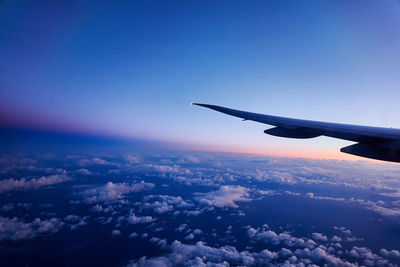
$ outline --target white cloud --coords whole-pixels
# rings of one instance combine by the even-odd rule
[[[139,183],[132,184],[124,183],[114,183],[110,181],[103,186],[97,187],[83,191],[82,195],[86,203],[107,202],[111,202],[116,201],[122,199],[123,195],[125,195],[134,192],[138,192],[144,190],[148,190],[154,187],[154,184],[142,181]]]
[[[15,241],[20,240],[30,239],[34,238],[40,234],[51,233],[55,233],[65,224],[57,218],[53,218],[46,220],[42,220],[39,218],[34,219],[32,222],[27,223],[17,218],[0,217],[0,241],[7,240],[11,240]]]
[[[198,229],[194,229],[193,232],[193,234],[198,235],[200,235],[204,232],[202,230]]]
[[[352,235],[352,232],[348,229],[347,228],[340,226],[342,227],[334,226],[333,229],[334,229],[341,232],[346,235],[348,236]]]
[[[84,168],[83,168],[76,170],[75,173],[81,175],[87,176],[88,175],[93,175],[93,173],[88,170]]]
[[[149,239],[149,242],[154,243],[161,247],[166,247],[167,243],[167,240],[165,239],[161,239],[157,237],[153,237]]]
[[[132,232],[129,236],[129,238],[134,238],[138,236],[139,235],[135,232]]]
[[[156,201],[152,203],[145,203],[143,204],[143,208],[150,209],[154,209],[155,212],[160,214],[163,213],[164,213],[175,210],[173,209],[175,208],[171,205],[169,205],[165,202]]]
[[[83,159],[79,160],[78,165],[83,167],[87,166],[96,165],[107,165],[112,164],[105,160],[97,157],[93,157],[95,158],[87,159]]]
[[[223,207],[228,207],[237,208],[238,206],[235,202],[247,201],[251,201],[249,193],[249,189],[245,187],[232,185],[221,186],[218,190],[205,193],[197,193],[198,196],[195,198],[199,203],[212,206]]]
[[[361,199],[351,198],[349,199],[332,197],[324,196],[317,196],[313,194],[315,193],[307,193],[306,196],[313,199],[320,200],[339,201],[337,202],[350,203],[359,204],[367,209],[371,210],[385,216],[395,216],[399,217],[400,215],[400,208],[396,206],[390,207],[384,206],[388,204],[383,201],[375,201]]]
[[[332,242],[341,242],[342,240],[342,238],[335,235],[335,237],[334,235],[331,239]]]
[[[176,228],[175,231],[181,232],[188,228],[188,225],[186,224],[180,224],[182,225],[178,225],[180,226]]]
[[[113,207],[114,206],[110,205],[104,208],[102,205],[97,204],[91,208],[92,211],[100,213],[110,213],[114,211]]]
[[[14,205],[12,203],[8,203],[8,204],[3,205],[0,209],[5,212],[10,210],[14,208]]]
[[[247,229],[247,234],[249,238],[254,240],[261,241],[275,245],[283,244],[292,247],[305,247],[309,249],[316,247],[317,243],[310,239],[308,239],[295,237],[286,232],[281,233],[277,234],[277,233],[271,230],[262,229],[255,229],[251,227]]]
[[[135,213],[132,212],[127,218],[127,221],[131,224],[140,224],[153,222],[155,219],[150,216],[136,216]]]
[[[185,238],[187,240],[191,240],[195,237],[193,233],[188,234]]]
[[[157,195],[151,195],[144,197],[144,201],[148,201],[154,199],[158,199],[152,203],[146,202],[142,204],[142,208],[148,209],[152,209],[157,213],[164,213],[169,212],[174,210],[174,206],[178,208],[184,208],[193,206],[193,204],[187,202],[182,199],[183,198],[179,196]]]
[[[63,219],[68,223],[69,223],[69,227],[71,230],[75,230],[80,227],[87,225],[87,218],[88,220],[89,216],[84,216],[84,217],[76,215],[73,215],[71,214],[67,216]]]
[[[322,246],[315,248],[311,250],[307,248],[302,249],[298,249],[294,252],[289,249],[283,248],[277,252],[272,251],[265,249],[259,252],[239,251],[234,247],[230,246],[214,247],[209,246],[202,242],[198,242],[194,245],[184,244],[176,240],[169,246],[171,253],[165,256],[150,258],[143,257],[136,261],[131,261],[127,266],[315,266],[319,265],[352,267],[356,267],[357,265],[344,260],[328,252],[329,249]]]
[[[400,251],[396,250],[390,250],[390,251],[385,249],[381,249],[380,252],[380,254],[386,257],[393,257],[400,258]]]
[[[26,190],[37,189],[43,187],[57,184],[65,182],[70,181],[71,179],[65,171],[60,174],[46,176],[36,179],[37,178],[27,179],[23,178],[18,180],[12,179],[0,180],[0,193],[3,193],[11,191],[22,190]]]
[[[113,231],[112,229],[111,235],[116,236],[122,235],[121,234],[120,230],[116,229],[114,229]]]
[[[381,266],[388,265],[388,264],[387,260],[374,253],[369,249],[364,247],[360,247],[354,246],[349,253],[350,256],[362,259],[364,264],[367,266]]]
[[[324,242],[328,241],[328,240],[327,236],[324,235],[320,233],[312,233],[312,238],[317,241],[324,241]]]
[[[210,266],[228,266],[224,262],[229,262],[235,265],[250,265],[255,263],[254,255],[246,251],[242,252],[237,251],[236,248],[229,246],[225,246],[220,248],[216,248],[205,245],[203,242],[198,242],[194,245],[183,244],[179,241],[174,241],[170,247],[172,251],[169,255],[162,257],[149,258],[143,257],[137,261],[132,261],[128,266],[197,266],[205,266],[206,262]],[[278,254],[266,250],[256,255],[261,263],[261,259],[265,262],[272,258],[276,258]]]
[[[133,164],[137,164],[142,162],[142,160],[139,156],[135,155],[126,155],[124,158],[128,163]]]

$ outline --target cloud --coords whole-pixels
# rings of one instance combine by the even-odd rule
[[[390,251],[385,249],[381,249],[380,252],[380,254],[386,257],[393,257],[400,258],[400,251],[396,250],[390,250]]]
[[[27,223],[15,217],[11,218],[5,217],[0,217],[0,241],[7,240],[11,240],[16,241],[21,240],[32,239],[41,234],[50,233],[55,233],[63,227],[64,223],[57,218],[53,218],[46,220],[42,220],[39,218],[34,219],[31,223]]]
[[[132,232],[129,236],[129,238],[134,238],[138,236],[139,235],[135,232]]]
[[[113,205],[110,205],[105,208],[101,205],[97,204],[90,209],[93,211],[99,213],[110,213],[114,211],[113,207],[111,206]]]
[[[163,213],[170,212],[168,211],[173,211],[174,209],[172,205],[168,205],[166,202],[162,202],[156,201],[152,203],[144,203],[143,208],[150,209],[154,209],[155,212],[160,214]]]
[[[177,208],[185,208],[193,206],[193,204],[187,202],[182,199],[183,198],[179,196],[157,195],[150,195],[144,197],[144,201],[148,201],[154,199],[158,199],[152,203],[146,202],[142,204],[142,208],[147,209],[153,209],[156,213],[160,213],[158,214],[169,212],[174,210],[174,206]]]
[[[205,193],[197,193],[198,197],[195,198],[199,203],[211,206],[222,207],[228,207],[237,208],[238,206],[235,202],[251,201],[248,188],[241,186],[230,185],[221,186],[218,190]]]
[[[251,252],[247,250],[239,251],[233,246],[212,247],[202,242],[198,242],[195,244],[185,244],[176,240],[168,247],[170,253],[166,255],[152,258],[143,257],[138,260],[132,261],[127,266],[239,266],[334,266],[357,267],[361,261],[365,266],[392,266],[388,260],[374,253],[369,249],[362,247],[354,247],[350,250],[342,250],[340,244],[337,246],[326,246],[317,243],[328,241],[328,237],[321,233],[313,233],[312,235],[316,242],[310,239],[306,239],[293,236],[286,232],[278,234],[264,225],[261,230],[248,227],[247,232],[248,236],[254,240],[259,240],[276,245],[281,245],[280,249],[276,251],[265,249],[258,252]],[[399,251],[395,250],[389,251],[385,249],[381,249],[380,254],[386,257],[400,255]],[[186,224],[182,224],[175,230],[181,232],[183,231],[195,233],[189,229]],[[195,235],[188,235],[186,239],[192,240]],[[154,243],[161,239],[154,237]],[[340,229],[345,231],[348,229]]]
[[[249,238],[254,240],[261,241],[275,245],[278,245],[282,243],[290,247],[305,247],[309,249],[316,247],[317,243],[310,239],[308,239],[295,237],[286,232],[281,233],[277,234],[277,233],[271,230],[261,229],[255,229],[251,227],[247,229],[247,234]]]
[[[26,208],[24,209],[31,207],[32,204],[24,202],[20,202],[18,203],[8,203],[4,205],[1,208],[0,206],[0,210],[4,211],[5,212],[9,211],[15,208]],[[44,207],[43,205],[42,207]]]
[[[112,164],[106,161],[106,160],[96,157],[89,159],[83,159],[79,160],[78,165],[83,167],[87,166],[96,165],[108,165]]]
[[[142,162],[142,160],[140,156],[136,155],[126,155],[124,158],[128,163],[133,164],[138,164]]]
[[[322,241],[327,242],[328,240],[327,236],[324,235],[320,233],[312,233],[312,238],[317,241]]]
[[[113,236],[117,236],[121,235],[121,234],[120,230],[114,229],[114,231],[113,229],[111,233]]]
[[[69,227],[71,230],[75,230],[79,228],[80,227],[87,225],[87,221],[86,221],[89,217],[90,216],[86,216],[82,217],[77,215],[74,215],[70,214],[64,218],[65,222],[69,223]]]
[[[383,266],[388,264],[387,260],[374,253],[369,249],[365,247],[359,247],[355,246],[350,250],[349,254],[350,256],[362,259],[364,264],[367,266]]]
[[[194,229],[193,232],[193,234],[198,235],[200,235],[204,232],[202,230],[198,229]]]
[[[153,222],[155,219],[150,216],[136,216],[135,213],[132,212],[127,218],[127,221],[131,224],[140,224]]]
[[[168,247],[172,252],[165,256],[150,258],[143,257],[138,260],[129,262],[128,266],[161,266],[244,266],[313,266],[320,265],[354,267],[359,265],[344,260],[334,255],[329,253],[327,247],[321,246],[311,250],[307,248],[291,251],[290,249],[284,248],[276,252],[265,249],[259,252],[239,251],[234,246],[229,246],[215,247],[209,246],[202,242],[198,242],[194,245],[184,244],[176,240]]]
[[[176,228],[175,231],[180,232],[181,232],[188,228],[188,225],[186,224],[180,224],[182,225],[178,225],[180,226]]]
[[[83,168],[76,170],[75,173],[81,175],[87,176],[89,175],[93,175],[93,173],[88,170],[84,168]]]
[[[10,203],[3,205],[0,209],[5,212],[13,209],[14,208],[14,204],[13,203]]]
[[[323,200],[336,201],[345,203],[358,204],[362,206],[367,209],[371,210],[385,216],[389,216],[400,217],[400,208],[395,205],[392,207],[385,207],[386,203],[383,201],[379,200],[374,202],[375,201],[361,199],[351,198],[349,199],[332,197],[324,196],[317,196],[313,194],[315,193],[307,193],[306,196],[312,199],[321,200]]]
[[[344,234],[349,236],[352,235],[352,232],[348,229],[344,227],[341,227],[335,226],[332,228],[343,233]]]
[[[111,202],[116,201],[122,199],[124,195],[134,192],[138,192],[144,190],[148,190],[154,187],[154,184],[142,181],[139,183],[132,184],[124,183],[114,183],[110,181],[103,186],[101,186],[90,189],[84,190],[81,194],[83,198],[86,203],[107,202]]]
[[[169,246],[172,251],[169,255],[162,257],[149,258],[143,257],[137,261],[133,261],[127,266],[204,266],[207,262],[209,267],[219,263],[229,262],[238,265],[249,265],[254,263],[255,259],[253,255],[247,251],[243,252],[240,252],[235,248],[231,246],[225,246],[220,248],[216,248],[205,245],[203,242],[198,242],[194,245],[190,245],[184,244],[176,240]],[[277,257],[277,255],[265,249],[265,252],[259,254],[259,258],[267,259]],[[227,266],[226,264],[218,266]]]
[[[187,240],[191,240],[195,238],[193,237],[195,237],[193,233],[188,234],[185,238]]]
[[[0,193],[3,193],[11,191],[22,190],[26,190],[37,189],[43,187],[61,183],[72,180],[69,176],[68,177],[65,171],[60,174],[53,175],[47,176],[43,176],[37,180],[36,178],[28,179],[23,178],[18,180],[12,179],[0,180]]]
[[[157,237],[153,237],[149,239],[149,242],[154,243],[161,247],[163,247],[163,248],[167,246],[167,240],[165,239],[161,239]]]

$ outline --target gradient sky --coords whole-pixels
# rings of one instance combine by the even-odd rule
[[[90,133],[182,143],[189,147],[197,148],[309,157],[342,157],[338,149],[349,142],[325,138],[299,141],[268,136],[262,133],[269,126],[248,122],[190,105],[192,101],[215,104],[256,112],[307,119],[400,128],[400,1],[393,1],[137,1],[20,1],[2,0],[0,5],[0,120],[2,125],[61,131]]]

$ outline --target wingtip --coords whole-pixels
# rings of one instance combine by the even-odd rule
[[[190,104],[202,107],[210,108],[211,109],[216,109],[221,107],[209,104],[197,103],[193,102]]]
[[[191,105],[194,105],[201,106],[202,104],[194,102],[191,102]]]

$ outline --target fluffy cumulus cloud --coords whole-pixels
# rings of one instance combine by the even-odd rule
[[[156,244],[161,247],[163,247],[163,248],[167,246],[167,240],[165,239],[161,239],[157,237],[153,237],[149,239],[149,242]]]
[[[11,210],[15,208],[23,208],[27,209],[27,208],[31,207],[32,204],[24,202],[20,202],[18,203],[8,203],[4,205],[1,208],[0,206],[0,210],[6,212]]]
[[[339,231],[345,235],[349,236],[353,235],[352,234],[351,230],[348,229],[342,226],[334,226],[333,229]]]
[[[3,193],[11,191],[22,190],[26,190],[37,189],[43,187],[57,184],[72,180],[71,179],[64,170],[62,173],[48,176],[43,176],[40,178],[24,179],[26,178],[18,179],[14,179],[12,178],[0,181],[0,193]]]
[[[218,248],[211,247],[206,245],[202,242],[198,242],[194,245],[183,244],[179,241],[174,241],[170,247],[172,251],[168,256],[158,257],[148,259],[143,257],[137,261],[133,261],[127,266],[207,266],[218,266],[215,264],[224,264],[219,266],[228,266],[230,265],[225,265],[229,262],[236,265],[250,265],[256,262],[255,255],[258,260],[269,260],[277,257],[277,255],[267,250],[261,252],[256,255],[248,252],[239,252],[235,247],[229,246],[225,246]]]
[[[237,208],[238,206],[235,202],[247,201],[251,201],[249,190],[248,188],[242,186],[227,185],[221,186],[218,190],[205,193],[197,193],[197,197],[195,198],[199,203],[211,206],[222,207],[228,207]]]
[[[75,230],[83,226],[87,225],[87,218],[88,220],[89,216],[83,216],[74,215],[70,214],[65,217],[64,220],[68,225],[71,230]]]
[[[142,204],[142,208],[147,209],[153,209],[154,211],[155,212],[160,214],[163,213],[169,212],[174,210],[174,208],[186,208],[191,207],[194,205],[191,203],[189,203],[182,199],[183,198],[179,196],[159,195],[150,195],[143,198],[145,202]],[[152,203],[151,200],[155,200]]]
[[[39,218],[34,219],[32,222],[25,222],[15,217],[11,218],[5,217],[0,217],[0,241],[7,240],[11,240],[15,241],[35,238],[38,234],[54,233],[60,230],[59,229],[63,227],[64,223],[60,220],[56,218],[52,218],[47,220],[42,220]]]
[[[154,187],[154,184],[142,181],[139,183],[135,183],[131,184],[127,183],[114,183],[110,181],[103,186],[101,186],[85,190],[82,194],[83,198],[86,203],[107,202],[111,202],[116,201],[122,199],[124,195],[135,192],[138,192],[144,190],[148,190]]]
[[[170,246],[171,253],[167,255],[158,257],[150,258],[143,257],[138,260],[129,262],[128,266],[220,266],[325,266],[337,266],[354,267],[359,265],[342,259],[330,253],[328,248],[321,246],[311,249],[306,248],[293,250],[283,248],[277,251],[272,251],[265,249],[258,252],[240,251],[233,246],[211,247],[202,242],[198,242],[193,245],[180,242],[175,240]],[[382,263],[389,263],[384,261]]]
[[[87,158],[79,160],[78,165],[83,167],[87,166],[96,165],[108,165],[112,164],[110,163],[105,160],[98,157],[93,157],[95,158],[85,159]]]
[[[286,232],[280,233],[279,234],[274,231],[263,228],[264,229],[255,229],[251,227],[247,229],[247,234],[250,239],[257,241],[261,241],[275,245],[283,244],[290,247],[304,247],[310,249],[316,248],[316,242],[311,239],[294,237],[290,233]]]
[[[355,246],[350,250],[349,254],[350,256],[361,259],[362,260],[364,265],[369,266],[384,266],[388,264],[387,260],[374,253],[369,249],[365,247],[359,247]]]
[[[400,251],[398,250],[393,250],[395,249],[388,251],[390,250],[385,249],[381,249],[380,252],[381,255],[385,257],[392,257],[399,258],[400,260]]]
[[[132,212],[127,218],[128,223],[133,224],[140,224],[153,222],[155,219],[153,217],[149,216],[140,216],[134,215],[136,214]]]
[[[326,241],[324,242],[328,241],[328,240],[327,236],[324,235],[320,233],[312,233],[312,237],[314,240],[321,241]]]
[[[326,235],[319,233],[313,233],[312,236],[316,241],[310,239],[295,237],[286,232],[278,234],[271,230],[267,230],[268,226],[264,225],[261,229],[257,229],[250,227],[247,228],[247,233],[250,238],[255,241],[264,241],[273,245],[275,249],[262,249],[258,251],[252,251],[252,249],[241,251],[234,247],[227,245],[219,247],[214,247],[206,244],[200,241],[194,244],[186,244],[176,240],[167,246],[165,239],[153,237],[149,241],[167,249],[171,252],[165,255],[151,258],[141,257],[140,259],[129,262],[128,266],[327,266],[354,267],[362,265],[369,266],[395,266],[386,259],[388,257],[397,257],[399,253],[396,249],[391,251],[384,249],[380,251],[381,256],[364,247],[354,247],[349,250],[344,250],[339,246],[329,245],[328,238]],[[180,232],[190,230],[186,224],[183,224],[174,230]],[[193,237],[185,239],[191,240]]]
[[[111,235],[116,236],[122,235],[121,234],[120,230],[116,229],[114,229],[113,231],[112,229]]]

